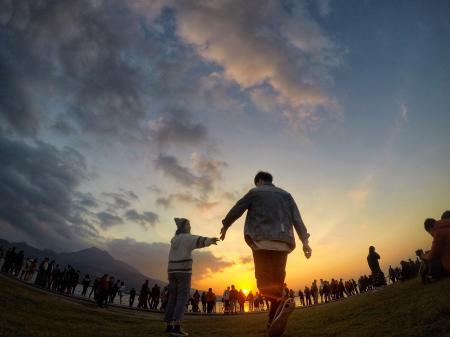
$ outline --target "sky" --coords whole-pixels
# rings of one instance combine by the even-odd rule
[[[370,273],[366,261],[369,245],[374,245],[381,256],[381,266],[398,265],[401,259],[413,258],[416,248],[429,248],[432,240],[423,230],[423,220],[429,217],[438,218],[450,205],[450,2],[442,0],[366,1],[280,1],[200,0],[196,1],[94,0],[54,1],[5,0],[0,6],[0,237],[58,251],[71,251],[98,246],[150,276],[166,281],[167,256],[175,228],[173,217],[189,217],[194,235],[219,236],[221,221],[231,207],[252,187],[253,177],[260,169],[273,173],[274,184],[292,193],[311,236],[312,258],[306,261],[299,246],[288,257],[286,283],[296,290],[319,278],[348,278]],[[256,289],[251,251],[243,239],[244,216],[229,229],[225,241],[194,253],[193,288],[221,290],[234,283],[239,288]]]

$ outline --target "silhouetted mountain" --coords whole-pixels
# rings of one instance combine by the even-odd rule
[[[0,239],[0,246],[6,247],[15,246],[18,251],[23,250],[26,257],[38,258],[40,260],[47,257],[51,260],[55,260],[60,266],[60,268],[64,268],[70,265],[81,272],[82,279],[85,274],[89,274],[91,278],[99,277],[105,274],[114,276],[116,280],[119,279],[125,282],[126,289],[129,290],[133,287],[139,292],[141,286],[145,280],[149,280],[150,288],[155,283],[163,286],[168,283],[148,277],[139,272],[137,269],[122,261],[116,259],[107,252],[96,247],[87,248],[79,251],[71,252],[57,253],[51,250],[46,249],[42,250],[31,246],[24,242],[20,242],[10,243],[4,239]]]

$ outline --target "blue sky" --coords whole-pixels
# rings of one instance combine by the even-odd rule
[[[6,239],[26,241],[37,246],[61,250],[74,250],[94,245],[104,248],[150,275],[164,279],[168,243],[174,231],[173,216],[190,217],[194,233],[217,236],[225,213],[251,186],[254,174],[260,169],[273,172],[276,184],[290,191],[298,203],[312,238],[313,258],[306,263],[299,252],[293,253],[288,266],[288,283],[298,288],[314,277],[351,277],[367,272],[365,258],[368,245],[379,247],[385,267],[411,255],[418,247],[428,248],[430,239],[421,229],[425,217],[438,217],[449,205],[450,127],[450,4],[446,1],[234,1],[100,1],[78,0],[70,3],[7,1],[0,6],[0,109],[1,154],[7,163],[0,171],[1,186],[0,225]],[[248,288],[254,287],[249,248],[244,245],[241,220],[233,226],[226,241],[196,255],[195,287],[224,286],[233,274]]]

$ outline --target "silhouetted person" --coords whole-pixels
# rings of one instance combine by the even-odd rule
[[[433,238],[431,250],[422,256],[422,258],[426,263],[426,277],[427,281],[432,281],[441,279],[450,275],[450,211],[445,211],[442,215],[440,220],[428,224],[429,228],[427,229],[427,223],[425,223],[425,228]]]
[[[138,300],[138,308],[143,308],[147,309],[147,300],[149,292],[148,281],[147,279],[142,286],[141,287],[141,288]]]
[[[156,310],[157,310],[159,303],[161,292],[160,286],[156,284],[152,287],[151,294],[151,309]]]
[[[244,237],[246,242],[252,249],[255,267],[255,273],[258,289],[271,302],[268,323],[270,335],[281,335],[285,329],[289,317],[295,306],[295,302],[290,299],[283,299],[283,285],[285,281],[287,256],[295,247],[294,228],[303,244],[303,250],[307,259],[312,255],[308,242],[309,235],[303,222],[296,204],[292,196],[287,192],[275,186],[272,182],[273,178],[271,174],[266,172],[258,172],[254,179],[255,188],[251,189],[244,197],[239,200],[222,221],[221,240],[225,239],[228,228],[247,210],[247,214],[244,229]],[[279,306],[281,311],[277,312]]]
[[[135,301],[136,291],[133,287],[130,291],[129,298],[129,307],[133,307],[134,301]]]
[[[94,295],[94,299],[96,299],[96,297],[99,287],[100,278],[96,278],[94,281],[90,292],[88,298],[90,298],[93,293]]]
[[[211,314],[213,311],[216,300],[216,296],[214,292],[213,293],[212,288],[209,288],[208,292],[206,293],[207,311],[208,314]]]
[[[107,280],[108,275],[106,274],[100,279],[99,284],[97,298],[97,304],[99,307],[103,307],[103,304],[106,302],[108,294],[108,278]]]
[[[90,279],[89,274],[86,274],[82,282],[83,290],[82,289],[82,294],[80,295],[85,296],[86,296],[87,290],[89,288],[90,284]]]
[[[202,312],[206,313],[207,309],[206,294],[205,292],[202,292],[201,298],[202,308]]]
[[[375,247],[370,245],[369,249],[369,253],[367,257],[368,264],[370,269],[372,273],[372,285],[375,287],[379,287],[384,285],[384,275],[379,265],[378,259],[379,260],[380,259],[380,255],[375,251]]]
[[[217,244],[218,238],[209,238],[191,234],[191,225],[189,220],[185,218],[175,218],[174,220],[177,227],[174,237],[171,240],[171,245],[169,253],[168,271],[169,285],[169,298],[165,314],[166,332],[172,332],[179,335],[187,335],[181,328],[181,322],[184,316],[185,306],[189,299],[192,273],[192,250],[209,246],[213,244]]]
[[[298,293],[298,297],[299,295],[300,302],[302,306],[305,306],[304,294],[303,294],[302,290],[299,290]]]

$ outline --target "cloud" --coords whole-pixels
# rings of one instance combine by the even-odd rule
[[[129,196],[124,193],[108,193],[104,192],[103,195],[112,198],[114,202],[114,204],[110,204],[110,208],[113,209],[120,208],[118,209],[123,209],[128,208],[131,204],[129,200],[128,201]]]
[[[199,123],[194,124],[191,120],[188,112],[184,110],[173,109],[170,114],[167,114],[149,122],[149,126],[151,138],[161,147],[165,147],[171,145],[198,145],[207,142],[208,138],[207,128],[203,125]]]
[[[97,230],[89,218],[89,213],[85,207],[95,207],[95,200],[88,194],[80,194],[77,190],[80,185],[88,176],[84,157],[78,152],[71,148],[60,149],[43,142],[28,143],[7,138],[0,136],[0,157],[2,161],[0,168],[0,218],[3,234],[13,239],[25,240],[38,246],[48,243],[54,249],[63,249],[78,248],[89,242],[93,242],[99,238]]]
[[[328,96],[323,89],[323,84],[333,82],[329,71],[341,63],[341,53],[334,43],[328,38],[319,25],[312,17],[306,4],[302,2],[292,2],[288,4],[271,1],[246,1],[231,0],[219,2],[215,1],[176,2],[178,25],[177,33],[186,41],[195,45],[199,54],[206,60],[214,62],[222,67],[224,76],[236,82],[244,89],[251,90],[260,86],[269,86],[275,94],[275,98],[285,117],[299,127],[306,123],[318,123],[326,111],[335,111],[338,107],[334,99]],[[325,13],[328,8],[324,2],[321,7]]]
[[[107,229],[113,226],[123,224],[123,219],[120,217],[114,214],[104,211],[100,212],[99,211],[96,215],[99,221],[100,221],[100,225],[103,229]]]
[[[166,197],[161,197],[156,199],[156,204],[163,207],[167,209],[172,207],[176,204],[185,204],[192,205],[196,207],[201,211],[208,211],[214,208],[219,205],[219,202],[213,201],[208,201],[208,199],[202,198],[198,198],[188,193],[175,193],[170,195]]]
[[[159,222],[159,217],[156,213],[148,211],[142,212],[144,213],[139,213],[135,210],[133,209],[129,209],[125,214],[125,218],[128,220],[136,222],[140,224],[144,229],[148,230],[150,226],[155,226],[155,224]]]
[[[402,102],[399,103],[400,107],[400,116],[403,121],[406,122],[408,121],[408,110],[406,104]]]
[[[191,173],[189,169],[180,165],[176,157],[160,153],[158,157],[155,161],[155,169],[163,171],[163,173],[172,178],[181,185],[189,187],[195,184],[198,178],[192,173]]]
[[[0,2],[0,77],[5,80],[0,84],[0,120],[3,131],[24,136],[37,136],[39,131],[48,124],[53,130],[66,135],[77,136],[81,134],[112,141],[127,141],[148,143],[155,138],[162,143],[185,143],[186,138],[197,144],[205,139],[207,132],[202,124],[192,122],[190,113],[186,111],[182,116],[173,107],[182,104],[200,77],[198,67],[201,62],[195,52],[190,46],[180,42],[178,37],[171,33],[173,21],[168,13],[160,12],[165,5],[165,1],[152,1],[152,4],[138,0],[127,2],[114,0],[108,1],[76,0],[68,2],[16,0]],[[163,132],[170,132],[179,138],[166,139]],[[151,135],[147,124],[150,120],[154,121]],[[162,21],[160,15],[167,15]]]
[[[244,256],[240,258],[240,263],[243,264],[248,264],[253,263],[253,257],[249,255],[250,256]]]
[[[160,153],[158,157],[155,161],[155,168],[163,172],[167,176],[171,178],[184,187],[193,187],[205,194],[212,192],[214,188],[214,184],[221,179],[222,169],[228,166],[226,162],[212,159],[194,152],[191,157],[192,169],[181,165],[176,157]]]
[[[124,261],[133,265],[143,273],[162,280],[167,280],[167,270],[168,256],[170,248],[170,244],[166,243],[148,243],[140,242],[130,238],[118,239],[109,241],[106,248],[112,255]],[[207,277],[212,274],[223,271],[225,269],[232,266],[233,262],[228,261],[221,257],[217,257],[208,251],[202,250],[196,250],[193,254],[193,280],[196,281]]]

